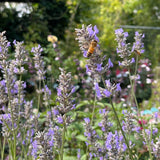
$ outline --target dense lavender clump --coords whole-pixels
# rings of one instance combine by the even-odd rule
[[[90,119],[88,118],[84,118],[85,123],[84,124],[85,130],[84,134],[87,138],[88,142],[86,142],[86,145],[94,146],[97,136],[97,133],[96,132],[92,127],[90,123]],[[91,150],[92,152],[92,149]]]
[[[65,124],[69,125],[71,121],[70,116],[66,116],[66,114],[74,109],[75,109],[75,103],[72,95],[75,91],[75,87],[73,86],[72,81],[71,73],[66,73],[61,67],[60,69],[61,73],[59,77],[59,87],[57,89],[57,100],[59,103],[59,105],[54,108],[54,114],[58,123]]]
[[[52,146],[53,148],[53,136],[52,132],[51,135],[49,131],[49,133],[41,132],[37,132],[35,139],[35,141],[31,144],[33,144],[32,155],[36,158],[38,155],[39,159],[40,160],[53,160],[54,158],[53,151]]]
[[[99,82],[101,78],[101,75],[108,71],[109,68],[114,66],[113,65],[113,64],[110,59],[109,59],[107,64],[103,65],[103,63],[106,57],[105,56],[103,57],[99,56],[101,55],[101,51],[99,45],[97,45],[94,52],[89,58],[87,61],[86,67],[86,71],[92,78],[93,82]],[[78,40],[80,48],[80,50],[84,53],[84,57],[86,57],[87,52],[90,46],[90,44],[92,40],[97,40],[95,41],[99,42],[97,35],[99,31],[96,26],[92,27],[92,25],[88,25],[85,29],[85,27],[83,24],[82,29],[75,29],[76,31],[77,36],[76,40]]]
[[[145,35],[138,32],[135,32],[135,38],[134,36],[135,42],[133,43],[132,52],[135,51],[137,51],[141,53],[139,54],[144,53],[144,48],[143,50],[144,46],[144,42],[143,44],[142,40],[145,36]]]
[[[39,44],[38,47],[33,47],[31,51],[32,52],[34,53],[34,58],[33,56],[34,62],[34,66],[36,70],[37,80],[42,80],[46,77],[43,76],[45,76],[45,72],[46,72],[44,68],[44,63],[41,56],[41,53],[43,50]]]
[[[93,81],[97,95],[98,98],[106,97],[110,97],[112,95],[117,91],[120,91],[121,89],[120,84],[112,84],[111,85],[110,80],[106,80],[104,86],[105,84],[105,89],[101,87],[99,87],[98,83],[100,82],[102,78],[104,73],[106,73],[109,69],[109,68],[113,67],[113,62],[112,64],[110,57],[107,64],[103,66],[103,61],[105,60],[105,56],[101,58],[100,53],[101,55],[101,52],[99,46],[99,44],[95,49],[94,53],[91,55],[87,61],[86,70],[87,73],[91,73],[88,75],[90,75]],[[90,25],[85,28],[84,24],[82,27],[82,29],[76,29],[77,36],[76,40],[78,40],[80,48],[85,54],[89,48],[89,45],[91,41],[95,39],[95,40],[99,41],[96,34],[98,33],[98,30],[96,26],[94,26],[94,30],[92,29],[92,25]]]
[[[158,137],[157,136],[156,141],[153,145],[153,152],[154,156],[158,159],[160,158],[160,137]]]
[[[46,79],[46,75],[45,64],[42,55],[43,50],[40,45],[32,48],[34,66],[36,83],[36,91],[38,98],[33,97],[33,100],[26,100],[25,92],[26,84],[23,80],[23,75],[27,73],[26,67],[28,63],[29,55],[24,46],[23,42],[12,41],[15,48],[14,56],[12,60],[8,52],[10,45],[5,35],[5,32],[0,33],[0,68],[2,75],[0,82],[0,110],[3,114],[0,117],[0,123],[2,126],[2,134],[3,138],[0,142],[0,153],[1,159],[10,159],[15,160],[19,159],[32,160],[50,160],[57,159],[64,160],[65,157],[74,155],[74,158],[78,160],[85,158],[88,160],[96,159],[103,160],[138,160],[138,152],[134,153],[136,149],[137,140],[143,140],[143,145],[147,148],[145,152],[149,152],[150,160],[154,157],[158,160],[160,157],[160,138],[155,138],[158,134],[158,129],[153,125],[143,124],[143,120],[139,114],[137,106],[135,113],[132,113],[132,109],[126,107],[123,111],[123,115],[118,115],[117,111],[124,109],[122,105],[116,108],[112,97],[123,90],[120,83],[112,83],[110,79],[106,79],[106,73],[114,66],[109,57],[107,64],[104,64],[106,56],[101,57],[101,52],[97,35],[99,31],[96,26],[89,25],[85,28],[84,24],[81,29],[76,29],[77,39],[81,50],[86,59],[86,71],[87,75],[91,80],[92,89],[95,93],[95,99],[81,102],[77,100],[80,105],[76,107],[74,95],[76,90],[72,82],[72,77],[70,72],[67,73],[63,68],[60,68],[60,75],[59,75],[56,100],[54,103],[51,96],[52,92],[45,83]],[[142,41],[145,35],[136,32],[132,49],[129,43],[126,42],[128,35],[122,28],[115,31],[116,39],[118,43],[117,52],[122,60],[119,64],[129,68],[131,64],[135,61],[130,55],[134,52],[139,55],[144,52],[144,45]],[[9,150],[8,157],[3,156],[5,150]],[[96,42],[95,48],[91,48],[91,42]],[[158,112],[156,115],[156,125],[158,122]],[[130,83],[135,79],[130,76]],[[77,144],[78,137],[82,143]],[[93,52],[88,55],[89,50]],[[103,101],[97,102],[103,98]],[[136,97],[134,94],[130,96]],[[8,147],[4,147],[7,143]],[[88,108],[89,104],[92,107]],[[133,101],[132,98],[128,100]],[[110,99],[110,105],[108,102]]]
[[[123,129],[127,134],[131,134],[132,130],[133,132],[135,127],[136,121],[135,123],[134,115],[131,113],[127,111],[123,111],[124,116],[123,125]]]
[[[144,33],[143,35],[138,33],[137,31],[135,34],[135,38],[134,36],[135,41],[131,50],[130,43],[126,43],[127,38],[128,36],[128,32],[124,32],[122,28],[119,29],[118,28],[115,32],[116,38],[117,43],[118,41],[118,45],[117,50],[118,56],[122,58],[122,61],[118,63],[120,64],[118,65],[120,65],[128,67],[129,66],[133,63],[135,63],[135,59],[130,57],[132,52],[140,53],[140,54],[144,52],[144,50],[142,49],[144,46],[142,40],[144,37]]]

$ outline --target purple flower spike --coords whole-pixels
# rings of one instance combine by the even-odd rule
[[[110,92],[106,89],[106,91],[105,89],[103,93],[107,96],[105,97],[110,97],[111,93],[112,92]]]
[[[75,108],[76,104],[73,104],[72,108],[70,109],[76,109],[76,106]]]
[[[86,73],[92,72],[91,71],[88,67],[88,65],[84,66],[86,67]]]
[[[57,117],[58,124],[59,123],[63,124],[61,123],[63,123],[63,119],[60,115],[60,117]]]
[[[113,67],[113,62],[112,64],[110,57],[108,60],[108,66],[109,68]]]
[[[106,86],[109,87],[111,86],[110,80],[105,80]]]
[[[95,34],[99,33],[99,31],[96,25],[94,27]]]
[[[123,33],[123,29],[121,28],[116,30],[115,29],[115,34],[122,34]]]
[[[107,109],[102,109],[102,113],[105,114],[106,110]]]
[[[99,86],[97,82],[95,85],[95,88],[98,99],[99,98],[103,97],[102,96],[100,92]]]
[[[77,158],[80,159],[81,157],[80,153],[80,149],[78,149]]]
[[[121,66],[122,66],[122,64],[119,60],[118,62],[118,65]]]
[[[124,32],[124,37],[128,37],[128,32]]]
[[[92,153],[89,153],[90,157],[91,160],[93,155],[92,154]]]
[[[131,60],[131,63],[135,63],[135,59],[133,57]]]
[[[123,151],[126,151],[127,147],[125,143],[123,143]]]
[[[35,49],[36,48],[32,47],[31,52],[34,53]]]
[[[102,70],[102,64],[97,64],[97,69],[95,69],[99,72],[103,71]]]
[[[2,47],[0,45],[0,52],[2,52]]]
[[[87,143],[89,142],[84,142],[86,143],[86,146],[90,145]]]
[[[25,145],[25,140],[24,141],[23,139],[22,144]]]
[[[156,113],[154,115],[156,120],[158,117],[158,112],[154,112]]]
[[[61,93],[61,89],[59,87],[57,90],[57,95],[59,96],[63,95]]]
[[[102,127],[102,123],[98,123],[98,126]]]
[[[89,33],[90,37],[92,36],[94,32],[92,28],[93,27],[88,27],[88,29],[87,29]]]
[[[57,109],[53,109],[53,112],[55,116],[59,114],[59,111]]]
[[[106,110],[107,109],[100,109],[99,112],[101,114],[105,114]]]
[[[99,39],[95,34],[94,38],[98,43],[99,41]],[[98,44],[97,46],[99,46]]]
[[[71,93],[73,93],[77,90],[76,89],[74,86],[71,91]]]
[[[45,92],[47,92],[50,96],[51,94],[51,90],[49,89],[47,85],[45,85]]]
[[[121,42],[121,46],[124,47],[126,44],[123,42]]]
[[[139,36],[139,32],[136,31],[135,34],[135,36]]]
[[[15,46],[17,42],[16,41],[15,39],[13,42],[13,43]]]
[[[31,153],[32,157],[33,155],[36,159],[37,157],[38,145],[36,139],[32,144],[33,148]]]
[[[84,120],[86,123],[90,123],[90,119],[88,118],[84,118]]]
[[[86,59],[87,55],[87,51],[83,51],[83,55]]]
[[[140,52],[140,53],[144,53],[145,50],[143,48]]]
[[[116,49],[117,53],[120,53],[121,52],[117,47]]]
[[[54,134],[54,130],[53,129],[49,129],[48,133],[46,134],[49,136],[53,136]]]
[[[143,33],[142,38],[145,38],[145,34],[144,35]]]
[[[17,136],[17,138],[19,138],[21,134],[20,131]]]
[[[119,83],[115,86],[117,86],[116,91],[121,91],[120,83]]]
[[[9,41],[7,44],[7,47],[10,47],[11,45]]]

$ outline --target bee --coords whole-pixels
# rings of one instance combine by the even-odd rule
[[[92,56],[90,55],[93,54],[94,51],[96,46],[97,46],[97,41],[96,40],[92,40],[90,44],[89,48],[87,52],[87,57],[88,57]]]
[[[140,56],[141,56],[141,55],[140,51],[136,50],[133,51]]]

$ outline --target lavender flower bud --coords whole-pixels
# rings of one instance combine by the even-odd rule
[[[105,89],[101,87],[99,87],[98,83],[95,84],[95,88],[97,95],[98,98],[107,97],[107,98],[111,96],[120,91],[121,91],[120,83],[116,84],[111,84],[110,80],[106,80],[105,83]]]
[[[124,66],[129,66],[132,62],[133,64],[133,58],[131,61],[130,57],[131,53],[129,45],[130,45],[129,43],[127,44],[126,42],[128,34],[127,32],[124,32],[122,28],[115,30],[116,40],[118,43],[117,52],[119,57],[121,57],[123,59],[122,62],[119,62],[119,65]]]
[[[144,48],[143,50],[144,46],[144,42],[143,44],[142,39],[145,37],[144,34],[141,34],[137,32],[135,32],[135,38],[134,36],[135,42],[133,43],[132,52],[134,51],[138,51],[140,54],[144,52]]]
[[[39,155],[39,159],[42,160],[53,160],[54,156],[52,148],[53,135],[48,135],[47,133],[43,132],[38,132],[36,135],[34,143],[31,144],[33,145],[32,154],[36,157],[38,153]]]
[[[74,87],[73,86],[71,80],[72,80],[71,73],[67,73],[61,68],[60,67],[61,73],[59,77],[59,85],[58,90],[57,88],[58,94],[57,101],[59,102],[59,106],[57,106],[57,110],[63,115],[68,112],[72,110],[74,105],[73,103],[73,99],[72,96]]]
[[[44,78],[45,72],[44,67],[44,63],[41,56],[41,53],[43,50],[39,44],[38,47],[32,48],[32,51],[30,51],[34,53],[34,58],[33,56],[36,71],[38,77],[36,78],[39,80],[43,80]]]

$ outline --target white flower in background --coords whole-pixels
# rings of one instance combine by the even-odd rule
[[[152,80],[148,78],[147,77],[146,82],[147,84],[151,84],[152,82]]]

